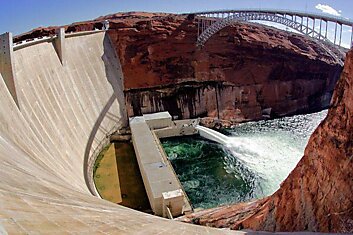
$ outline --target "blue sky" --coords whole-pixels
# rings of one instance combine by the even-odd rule
[[[0,5],[2,10],[0,14],[0,33],[10,31],[16,35],[40,26],[62,25],[74,22],[93,19],[99,16],[117,12],[131,11],[170,12],[175,13],[217,9],[257,8],[264,8],[287,9],[319,13],[323,12],[315,7],[321,4],[319,8],[327,10],[326,6],[332,7],[339,14],[343,17],[353,19],[353,0],[206,0],[144,0],[129,0],[125,1],[115,0],[0,0]]]

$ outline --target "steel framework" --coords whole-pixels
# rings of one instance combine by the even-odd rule
[[[191,13],[195,15],[198,22],[198,31],[197,46],[203,46],[207,41],[207,40],[224,27],[228,26],[240,21],[267,21],[277,23],[293,29],[303,34],[323,42],[329,43],[334,45],[341,46],[342,40],[342,30],[343,26],[349,27],[351,31],[351,37],[350,41],[353,42],[353,21],[338,17],[308,13],[298,12],[287,10],[277,10],[267,9],[255,10],[225,10]],[[328,31],[328,24],[334,24],[335,26],[334,32]],[[316,28],[314,23],[318,23]],[[330,34],[333,40],[330,40]],[[308,25],[310,21],[312,25]]]

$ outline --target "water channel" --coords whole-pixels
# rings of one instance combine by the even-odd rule
[[[260,198],[271,194],[277,190],[282,182],[294,168],[303,155],[305,147],[311,134],[327,114],[327,110],[316,113],[289,117],[271,120],[243,123],[233,128],[220,130],[226,137],[226,146],[196,136],[162,139],[161,142],[186,192],[195,208],[209,208],[221,205],[245,201],[256,198]]]

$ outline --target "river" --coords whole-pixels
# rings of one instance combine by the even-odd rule
[[[171,138],[160,140],[194,208],[209,208],[227,204],[241,202],[256,198],[260,198],[271,194],[277,190],[282,182],[294,168],[303,155],[305,147],[311,134],[327,114],[327,110],[316,113],[263,121],[243,123],[233,128],[220,130],[223,134],[227,135],[227,146],[209,141],[198,136]]]

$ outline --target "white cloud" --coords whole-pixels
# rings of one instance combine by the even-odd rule
[[[324,13],[325,13],[337,16],[341,16],[341,12],[342,12],[341,10],[337,11],[337,10],[328,5],[320,4],[318,4],[314,7],[319,10],[320,10]]]

